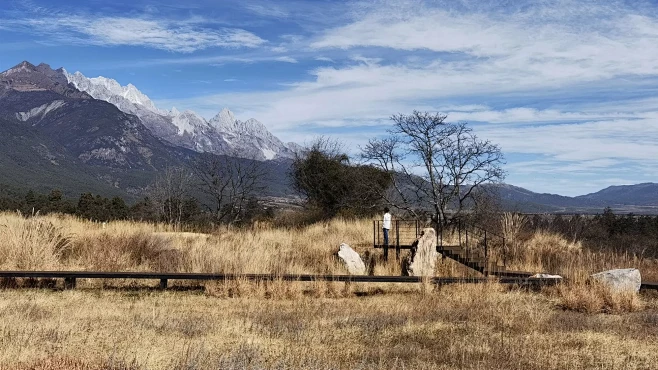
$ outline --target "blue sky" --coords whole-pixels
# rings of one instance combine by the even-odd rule
[[[385,133],[391,113],[409,113],[415,109],[447,113],[450,121],[468,121],[479,136],[499,144],[506,156],[507,182],[540,192],[574,195],[589,193],[611,185],[658,181],[658,5],[650,1],[592,1],[588,0],[524,1],[453,0],[439,1],[392,0],[370,1],[303,1],[123,0],[111,1],[89,0],[3,0],[0,4],[0,71],[26,60],[81,72],[90,78],[100,75],[135,85],[161,108],[189,109],[209,118],[226,106],[240,119],[256,118],[283,140],[306,144],[319,134],[337,138],[353,153],[370,138]]]

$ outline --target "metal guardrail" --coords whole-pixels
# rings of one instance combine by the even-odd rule
[[[510,284],[522,286],[536,286],[553,285],[557,283],[557,279],[535,278],[471,278],[441,277],[391,276],[346,275],[282,274],[222,274],[200,273],[164,273],[142,272],[101,272],[79,271],[0,271],[0,278],[37,278],[64,279],[64,289],[70,289],[75,288],[77,279],[130,279],[159,280],[161,289],[166,289],[169,280],[221,281],[230,280],[273,281],[295,281],[306,282],[321,281],[359,283],[416,283],[427,282],[439,285],[445,284],[497,282],[503,284]]]
[[[425,227],[433,227],[437,232],[437,250],[440,251],[445,245],[457,245],[464,248],[464,258],[468,260],[471,256],[480,255],[489,263],[506,267],[507,263],[506,253],[507,249],[506,241],[504,237],[473,224],[459,220],[446,226],[442,225],[425,226],[426,224],[418,220],[393,220],[389,232],[389,242],[385,244],[382,230],[383,220],[373,220],[373,246],[384,250],[384,259],[388,259],[388,250],[394,247],[396,251],[396,259],[400,258],[400,250],[409,249]],[[454,240],[456,238],[457,242],[446,242],[446,239]]]
[[[169,280],[217,281],[236,280],[263,281],[291,281],[308,282],[321,281],[355,283],[419,283],[426,282],[438,285],[494,282],[498,283],[532,288],[555,285],[566,280],[562,279],[522,277],[468,277],[464,278],[452,277],[387,276],[306,274],[223,274],[201,273],[166,273],[144,272],[103,272],[81,271],[0,271],[0,278],[31,278],[64,279],[64,289],[70,289],[75,288],[77,279],[119,279],[160,280],[160,289],[166,289]],[[658,290],[658,282],[644,282],[640,285],[642,290]]]
[[[391,228],[389,231],[389,238],[388,243],[385,244],[383,232],[383,220],[373,220],[373,246],[376,248],[380,248],[384,249],[384,258],[388,260],[388,252],[389,248],[395,248],[396,252],[396,259],[399,259],[401,249],[409,249],[412,244],[418,237],[422,229],[420,222],[416,220],[395,220],[391,221]]]

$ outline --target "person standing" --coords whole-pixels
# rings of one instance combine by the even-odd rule
[[[391,227],[391,216],[390,211],[388,207],[386,207],[385,209],[384,207],[383,226],[382,224],[384,240],[384,245],[387,246],[389,245],[389,231]]]

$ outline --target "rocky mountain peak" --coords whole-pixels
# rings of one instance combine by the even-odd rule
[[[70,98],[74,98],[89,99],[89,95],[76,89],[74,86],[69,85],[68,80],[65,75],[63,69],[53,70],[48,64],[42,63],[36,66],[26,61],[24,61],[19,64],[1,73],[0,74],[0,85],[6,89],[10,89],[23,92],[32,91],[51,91]]]
[[[211,126],[220,131],[235,127],[237,121],[233,113],[227,108],[223,108],[219,113],[212,118],[209,122]]]
[[[36,67],[32,64],[27,61],[23,61],[17,65],[1,73],[0,74],[0,75],[5,76],[22,72],[36,71]]]
[[[130,84],[123,86],[115,80],[101,76],[93,78],[88,78],[78,71],[73,74],[64,71],[65,75],[69,82],[79,89],[87,92],[96,99],[107,101],[117,106],[123,111],[127,111],[134,114],[133,110],[128,107],[130,105],[139,105],[152,112],[160,114],[161,113],[147,96],[137,89],[134,85]]]
[[[39,65],[34,68],[38,71],[41,71],[45,73],[49,72],[47,71],[52,71],[52,69],[50,65],[45,63],[40,63]],[[30,64],[27,62],[23,62],[28,64]]]
[[[262,135],[266,133],[266,132],[269,133],[266,127],[259,121],[255,119],[251,118],[244,122],[244,123],[241,128],[243,132],[252,134],[257,135]]]
[[[237,120],[234,114],[228,108],[223,108],[216,116],[208,122],[216,129],[221,132],[236,134],[259,135],[265,135],[269,134],[267,128],[258,120],[251,118],[245,121]]]

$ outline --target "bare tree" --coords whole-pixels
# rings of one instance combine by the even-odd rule
[[[182,219],[185,199],[189,196],[189,190],[192,183],[192,174],[189,170],[179,167],[167,167],[162,173],[158,175],[149,192],[152,200],[157,209],[158,217],[168,223],[173,224],[180,224]]]
[[[425,204],[430,204],[438,220],[445,224],[449,222],[448,212],[452,213],[452,217],[458,217],[469,204],[475,201],[475,192],[483,184],[501,181],[506,175],[500,166],[505,162],[502,153],[498,146],[486,140],[480,140],[466,123],[446,123],[446,115],[415,111],[410,115],[397,114],[390,118],[395,123],[385,139],[372,139],[362,150],[362,158],[387,172],[391,178],[392,188],[381,194],[388,203],[409,212],[417,217]]]
[[[220,156],[208,153],[201,153],[193,163],[193,170],[199,182],[199,189],[204,193],[209,196],[213,203],[210,208],[217,222],[231,224],[241,221],[249,204],[265,187],[264,183],[266,172],[262,162],[254,160],[225,156]]]

